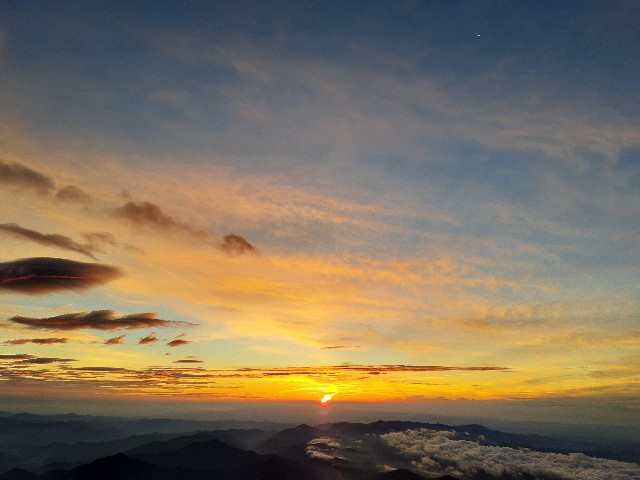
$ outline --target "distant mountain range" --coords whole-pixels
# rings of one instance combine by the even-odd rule
[[[592,445],[582,445],[582,454],[569,453],[581,446],[546,436],[513,434],[476,425],[455,426],[401,421],[379,421],[371,423],[331,423],[290,427],[276,424],[196,422],[177,420],[130,420],[72,415],[43,416],[26,414],[13,415],[0,413],[0,480],[324,480],[405,480],[434,479],[458,480],[582,478],[571,476],[571,462],[596,473],[590,478],[598,478],[598,471],[620,473],[615,479],[640,479],[640,467],[632,462],[639,462],[640,448],[634,457],[599,459],[584,454],[595,454]]]

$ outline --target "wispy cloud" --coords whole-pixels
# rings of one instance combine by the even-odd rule
[[[109,246],[114,247],[118,247],[120,246],[116,240],[114,235],[108,232],[90,232],[82,234],[82,236],[85,240],[84,247],[92,252],[101,253],[105,253],[104,247]],[[129,245],[123,247],[127,249],[133,248]]]
[[[122,329],[139,329],[165,327],[180,327],[191,326],[195,325],[187,322],[159,319],[155,313],[141,313],[118,316],[111,310],[95,310],[97,311],[64,314],[52,317],[42,318],[34,318],[18,316],[11,317],[7,320],[36,329],[63,330],[94,329],[106,331]]]
[[[56,192],[55,197],[58,200],[64,202],[89,203],[93,200],[90,194],[78,187],[74,185],[68,185],[61,188]]]
[[[0,160],[0,183],[18,188],[36,192],[40,194],[46,194],[50,192],[54,189],[54,183],[52,179],[45,175],[21,164],[17,163],[6,163]]]
[[[116,217],[137,226],[150,227],[163,231],[185,233],[200,239],[208,239],[210,236],[206,231],[197,229],[186,223],[175,219],[163,212],[159,206],[150,202],[137,202],[129,201],[120,207],[112,209],[112,214]]]
[[[360,346],[356,345],[349,346],[341,345],[331,345],[333,346],[329,346],[321,347],[322,350],[329,350],[344,349],[348,349],[361,348]]]
[[[62,290],[84,290],[110,281],[120,277],[122,273],[118,268],[106,265],[80,262],[60,258],[42,257],[22,259],[0,263],[0,290],[14,291],[32,295],[38,295],[51,293]]]
[[[70,238],[66,236],[58,234],[46,234],[33,230],[24,228],[14,223],[7,223],[5,224],[0,224],[0,230],[7,233],[27,239],[45,246],[51,246],[80,253],[93,259],[97,260],[93,253],[95,250],[90,244],[86,245],[82,245],[74,241]]]
[[[186,222],[178,220],[167,214],[156,204],[149,202],[139,202],[129,201],[119,207],[111,208],[111,215],[135,226],[152,228],[168,234],[171,233],[185,234],[196,239],[207,242],[215,242],[213,235],[206,231],[195,227]],[[227,234],[218,246],[221,251],[231,255],[241,255],[249,253],[255,253],[258,249],[241,236],[234,234]]]

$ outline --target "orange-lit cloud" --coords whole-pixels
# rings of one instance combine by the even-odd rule
[[[168,343],[167,342],[167,347],[180,347],[184,345],[187,345],[191,343],[191,340],[186,340],[181,337],[184,337],[184,333],[179,335]]]
[[[111,345],[122,344],[124,343],[124,338],[126,337],[126,333],[122,335],[118,336],[107,339],[104,343],[107,345]]]
[[[155,333],[151,333],[145,337],[140,339],[138,343],[140,345],[150,344],[155,342],[159,339],[157,339],[157,334]]]

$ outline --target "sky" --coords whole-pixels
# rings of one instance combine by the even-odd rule
[[[45,405],[53,399],[147,399],[156,402],[267,402],[320,401],[413,405],[422,412],[433,401],[471,401],[495,405],[568,406],[605,412],[601,419],[634,419],[640,405],[640,85],[640,3],[636,1],[406,1],[32,2],[4,1],[0,6],[0,397]]]

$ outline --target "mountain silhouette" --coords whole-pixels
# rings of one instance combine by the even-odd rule
[[[156,465],[160,465],[172,467],[181,466],[203,470],[232,470],[241,467],[254,464],[264,460],[263,456],[251,451],[247,451],[232,447],[218,440],[191,443],[180,449],[163,451],[153,454],[135,454],[134,458]]]
[[[14,468],[0,475],[0,480],[38,480],[38,475],[23,469],[18,468]]]
[[[411,435],[441,437],[481,446],[507,447],[540,452],[566,453],[575,444],[550,437],[509,433],[474,424],[457,426],[401,421],[378,421],[366,424],[346,422],[328,423],[312,426],[304,424],[278,431],[264,429],[191,431],[184,433],[154,433],[121,437],[115,440],[108,438],[114,430],[104,429],[105,417],[89,417],[65,415],[53,417],[26,415],[0,415],[0,480],[417,480],[462,480],[446,473],[451,465],[436,460],[428,472],[414,471],[416,456],[423,455],[419,450],[408,454],[396,448],[387,440],[405,438],[406,434],[384,437],[388,433],[414,431]],[[64,439],[81,439],[100,431],[111,432],[103,442],[43,443],[55,432],[64,432]],[[464,480],[498,480],[516,478],[506,474],[497,478],[494,473],[479,467],[465,473]],[[188,422],[173,423],[162,420],[136,421],[135,429],[147,429],[153,426],[193,426]],[[524,471],[518,473],[518,478],[524,480],[542,479]],[[25,444],[28,435],[33,435],[33,444]],[[21,424],[26,428],[24,432],[19,431]],[[36,431],[43,432],[43,437],[36,435]],[[636,465],[629,464],[632,471]]]

